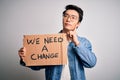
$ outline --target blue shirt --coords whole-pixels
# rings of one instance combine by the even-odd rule
[[[92,51],[92,47],[90,42],[85,38],[81,37],[78,36],[78,39],[80,43],[78,46],[74,46],[76,45],[72,42],[69,43],[68,48],[68,57],[69,65],[71,80],[86,80],[85,78],[84,67],[89,68],[91,68],[95,66],[97,60],[95,55]],[[46,80],[60,80],[61,75],[63,66],[61,65],[58,65],[54,66],[32,66],[28,67],[34,70],[39,70],[44,68],[45,70],[45,74]],[[21,59],[20,64],[24,66],[25,66],[25,64]]]

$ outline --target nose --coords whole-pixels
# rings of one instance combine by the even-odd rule
[[[66,21],[71,21],[71,18],[69,17],[68,16]]]

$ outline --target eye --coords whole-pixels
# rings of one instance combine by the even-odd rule
[[[69,15],[68,14],[64,14],[64,17],[68,17]]]
[[[76,20],[78,18],[75,16],[71,16],[71,19]]]

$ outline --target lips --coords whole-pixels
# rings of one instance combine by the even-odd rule
[[[65,23],[65,26],[73,26],[71,24],[67,23]]]

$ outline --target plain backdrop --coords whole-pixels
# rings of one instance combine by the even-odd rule
[[[85,37],[90,40],[92,44],[93,52],[96,54],[97,58],[97,63],[95,67],[93,68],[85,68],[85,71],[87,80],[120,80],[120,50],[120,35],[119,37],[120,31],[120,0],[0,0],[0,80],[45,80],[44,69],[39,71],[34,71],[28,68],[24,67],[19,64],[19,61],[18,50],[22,47],[23,43],[23,35],[26,34],[45,34],[58,33],[62,28],[62,12],[66,9],[64,9],[67,4],[74,4],[80,7],[84,10],[84,17],[82,22],[77,31],[78,35],[81,36]]]

